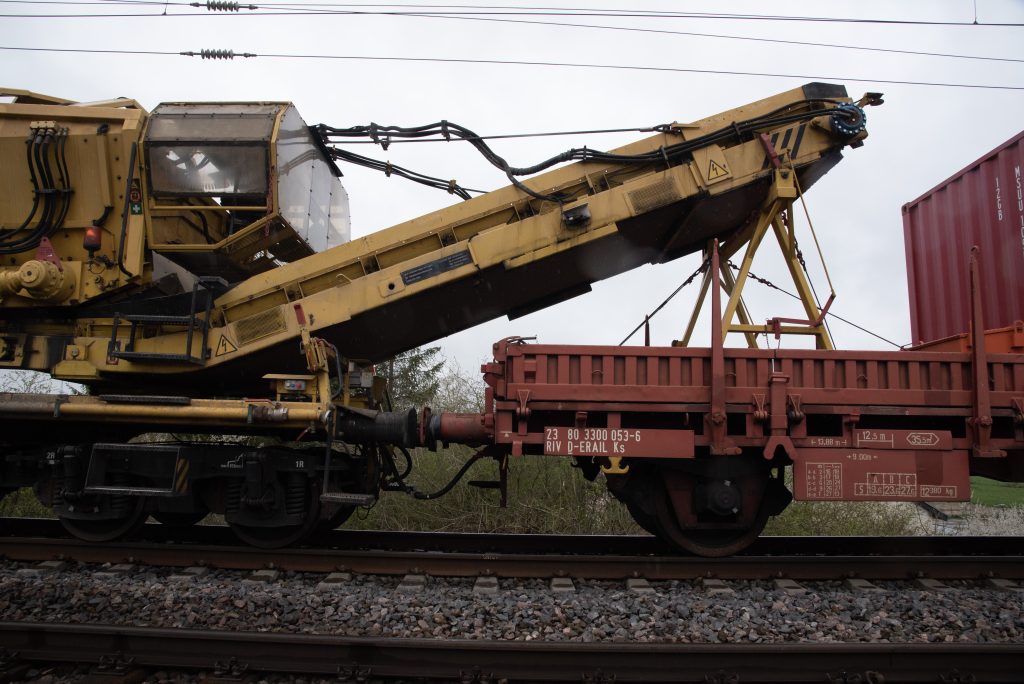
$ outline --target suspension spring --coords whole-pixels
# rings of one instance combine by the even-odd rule
[[[242,481],[240,478],[232,478],[227,481],[225,489],[225,513],[236,513],[240,510],[240,505]]]
[[[304,513],[306,509],[306,505],[308,489],[308,480],[304,474],[296,472],[289,472],[286,476],[286,490],[285,499],[286,513],[289,515],[300,515]]]
[[[124,495],[114,495],[110,497],[110,510],[112,514],[119,516],[127,515],[130,508],[131,498]],[[129,485],[129,479],[126,473],[111,473],[111,483],[117,487],[123,487]]]

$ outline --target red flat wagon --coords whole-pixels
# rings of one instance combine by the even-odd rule
[[[485,409],[480,415],[440,415],[431,422],[435,439],[492,444],[492,449],[512,457],[529,454],[574,457],[586,476],[594,477],[603,469],[610,490],[627,505],[638,523],[683,548],[704,555],[727,555],[744,547],[759,535],[768,517],[782,511],[792,500],[899,501],[962,501],[970,499],[969,474],[981,474],[1005,480],[1024,480],[1024,354],[986,353],[984,334],[971,337],[970,351],[862,351],[735,349],[723,347],[716,296],[712,348],[537,345],[513,337],[494,344],[494,362],[484,365]],[[978,306],[974,307],[975,330],[983,330]],[[791,471],[792,495],[786,483],[786,470]]]

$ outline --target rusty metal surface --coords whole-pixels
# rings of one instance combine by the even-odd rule
[[[970,352],[773,350],[721,348],[569,346],[525,344],[513,338],[495,344],[495,362],[484,367],[487,390],[482,424],[493,425],[493,441],[515,455],[532,454],[628,458],[691,457],[705,453],[738,453],[742,450],[769,458],[783,449],[794,467],[795,498],[805,500],[862,500],[960,501],[970,499],[969,477],[980,456],[998,456],[1005,475],[1024,465],[1024,436],[1020,398],[1024,393],[1024,354],[981,354],[980,348]],[[615,436],[633,436],[651,434],[651,448]]]
[[[877,451],[862,449],[824,449],[802,448],[794,460],[793,474],[794,494],[798,500],[819,501],[835,500],[852,501],[900,501],[915,500],[938,501],[962,501],[970,488],[967,458],[958,458],[955,452],[932,452],[904,450]]]
[[[801,391],[804,404],[845,405],[884,403],[899,406],[971,406],[971,359],[967,353],[742,349],[726,348],[723,356],[727,403],[751,403],[750,391],[765,391],[774,371],[787,376],[787,386]],[[527,401],[657,402],[710,403],[711,348],[629,347],[498,343],[495,358],[502,366],[496,389],[496,397],[522,400],[521,392],[528,391]],[[1024,391],[1024,354],[1001,355],[990,360],[994,393],[1010,395]]]
[[[1022,132],[903,207],[903,218],[913,343],[928,342],[967,332],[970,322],[970,296],[968,272],[968,259],[971,247],[976,245],[981,249],[984,326],[989,329],[1013,325],[1015,320],[1024,319],[1024,246],[1024,192],[1020,170],[1024,164],[1024,136]]]
[[[1024,353],[1024,321],[1016,321],[1013,325],[1000,328],[989,328],[984,332],[985,343],[989,352],[994,353]],[[969,352],[971,345],[971,338],[968,333],[958,335],[918,345],[914,349],[925,351],[940,351]]]
[[[87,625],[53,625],[37,623],[0,623],[0,646],[17,653],[17,659],[50,663],[96,663],[100,656],[116,655],[134,667],[211,669],[232,659],[249,672],[283,672],[381,678],[411,677],[466,681],[615,681],[619,682],[708,681],[775,682],[867,681],[933,682],[937,681],[1024,682],[1024,644],[896,644],[884,643],[706,644],[596,643],[345,637],[322,635],[178,630]]]

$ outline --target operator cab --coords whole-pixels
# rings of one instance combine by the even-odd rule
[[[233,282],[341,244],[350,240],[350,224],[347,194],[338,178],[342,175],[290,103],[177,103],[159,105],[149,118],[143,139],[145,170],[145,208],[149,243],[155,252],[196,276],[218,276]]]

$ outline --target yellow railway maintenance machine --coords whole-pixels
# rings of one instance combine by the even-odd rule
[[[644,264],[665,262],[753,230],[783,180],[794,178],[806,190],[866,136],[862,106],[880,101],[872,94],[854,104],[840,85],[811,84],[692,123],[657,126],[653,135],[613,151],[573,150],[529,169],[512,168],[470,131],[444,121],[434,129],[308,127],[290,103],[169,103],[148,113],[130,99],[81,104],[20,90],[0,89],[13,102],[0,105],[0,368],[37,370],[90,388],[89,395],[0,394],[3,492],[30,485],[74,535],[97,540],[120,538],[152,515],[166,524],[185,525],[219,511],[243,540],[266,547],[291,544],[319,526],[334,527],[385,489],[405,489],[400,472],[411,466],[405,449],[421,442],[416,414],[394,414],[370,364],[498,316],[519,316],[587,292],[591,283]],[[466,139],[509,176],[513,184],[355,240],[350,240],[347,198],[335,160],[364,160],[333,145],[348,137],[417,137],[426,131]],[[571,159],[578,162],[533,174]],[[453,181],[447,188],[468,197]]]

